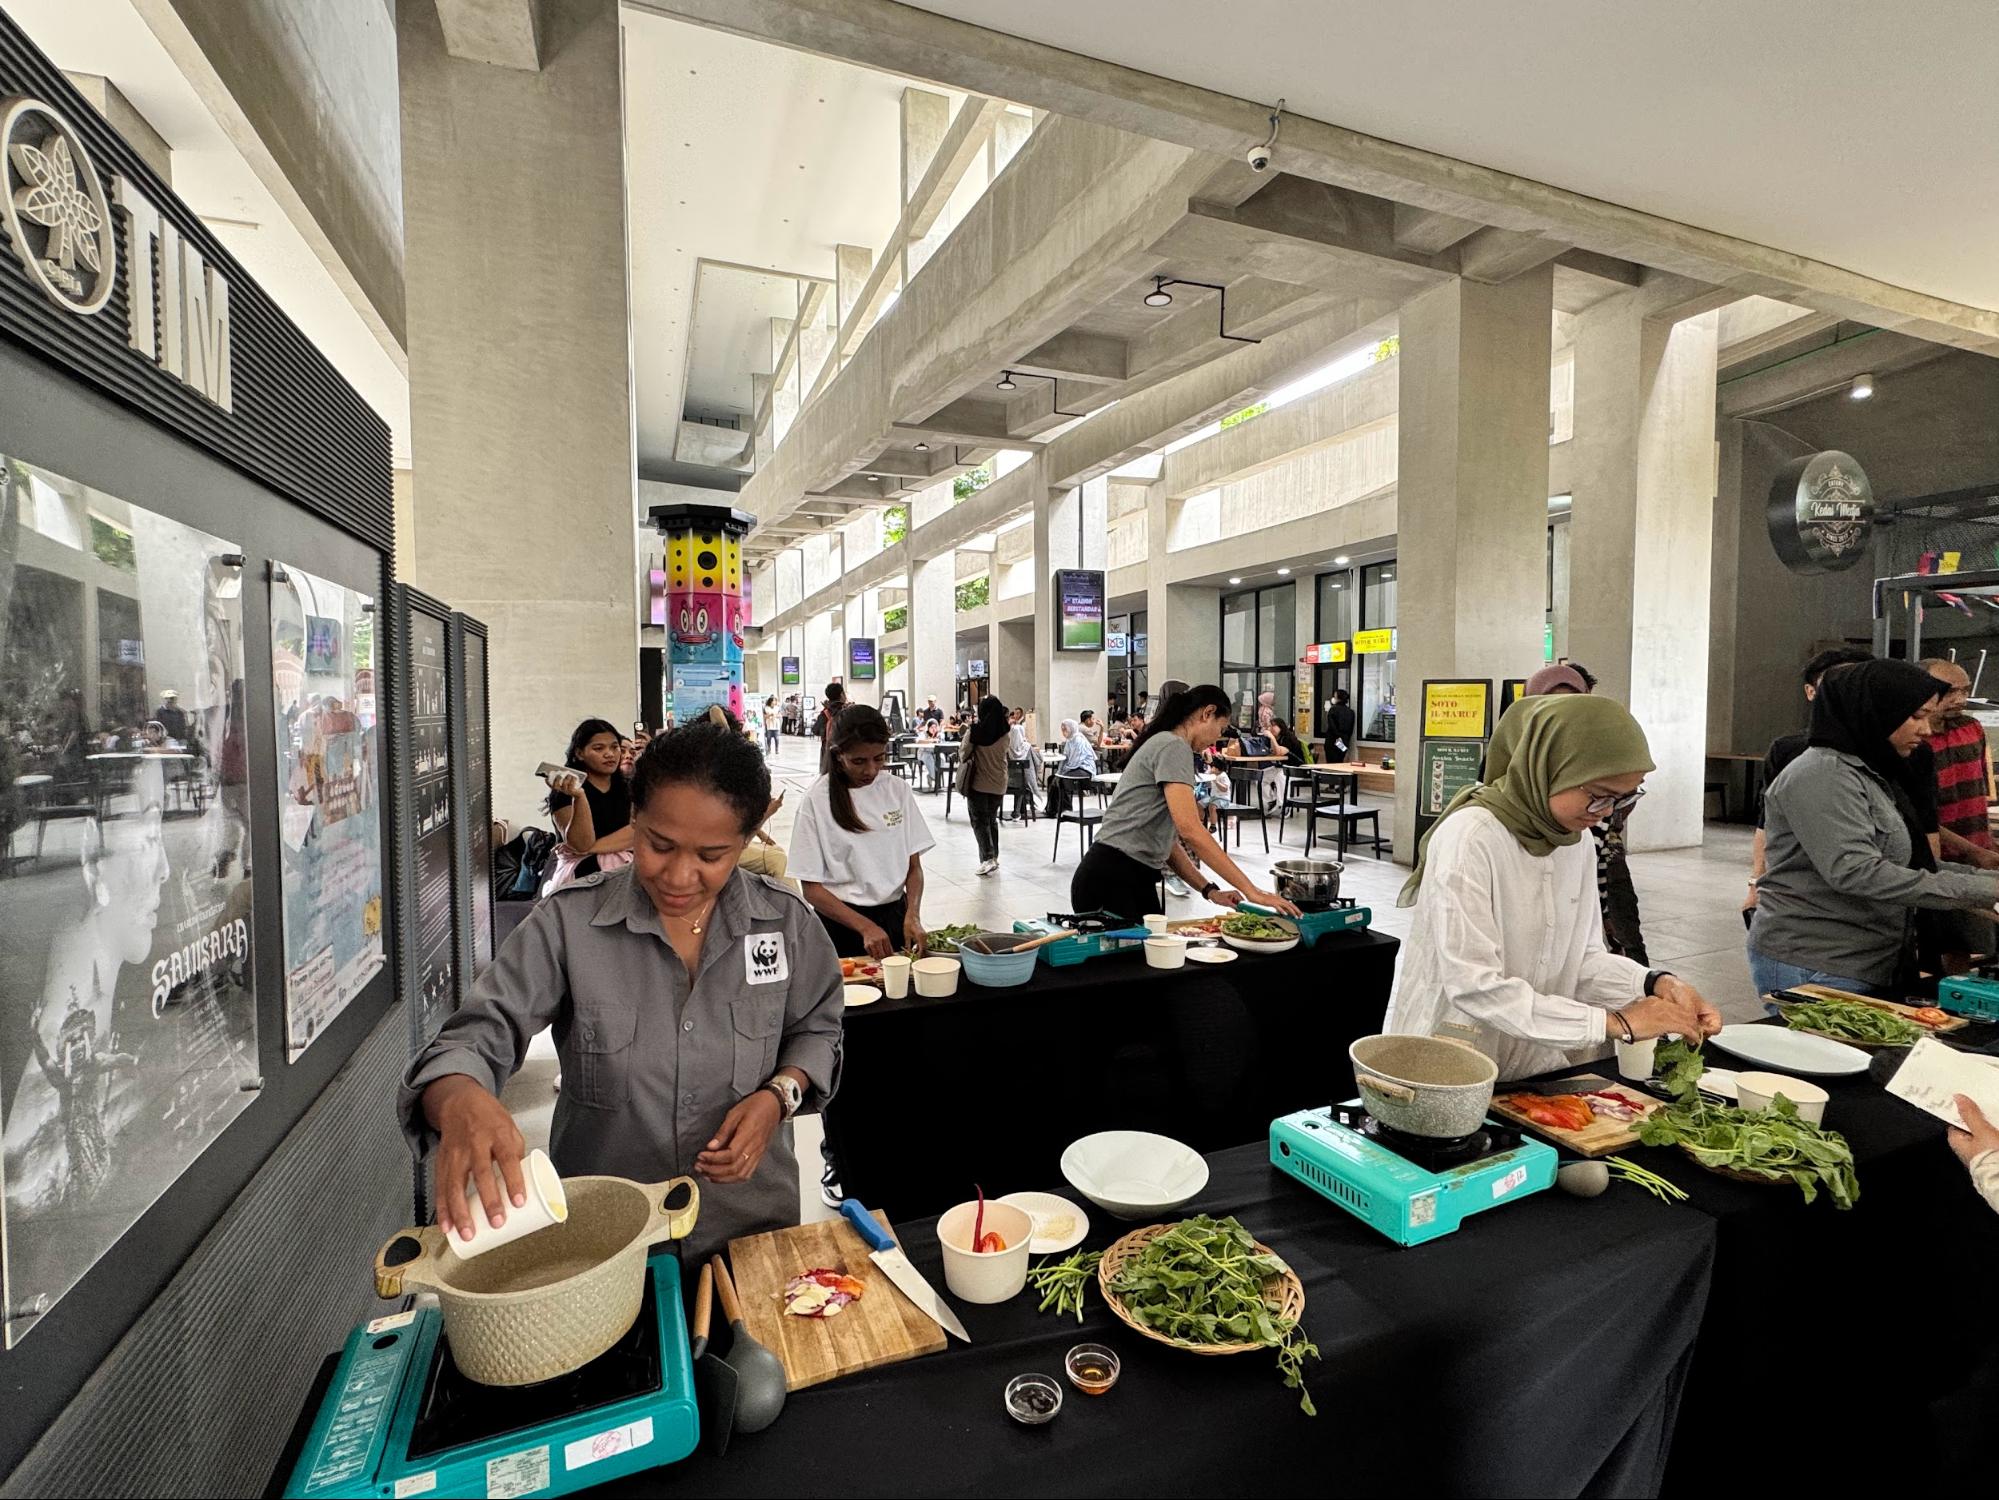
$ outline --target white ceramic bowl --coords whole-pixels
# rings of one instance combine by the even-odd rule
[[[1144,940],[1145,955],[1148,966],[1161,969],[1176,969],[1185,966],[1188,945],[1185,939],[1168,936],[1154,936]]]
[[[1247,953],[1271,955],[1289,951],[1297,946],[1300,940],[1295,928],[1281,919],[1275,919],[1293,933],[1287,940],[1264,940],[1236,937],[1225,930],[1220,933],[1223,942],[1234,949]]]
[[[1003,1252],[974,1253],[970,1247],[977,1214],[977,1202],[960,1203],[939,1218],[938,1232],[947,1288],[957,1299],[976,1304],[1001,1303],[1018,1294],[1025,1285],[1033,1233],[1033,1220],[1025,1210],[994,1200],[985,1202],[984,1229],[998,1233],[1008,1246]]]
[[[946,997],[955,993],[958,986],[961,966],[957,958],[927,957],[915,961],[912,966],[912,974],[917,995],[928,998]]]
[[[1736,1102],[1745,1111],[1756,1112],[1769,1109],[1780,1092],[1794,1104],[1800,1117],[1814,1124],[1822,1124],[1829,1095],[1825,1089],[1807,1081],[1770,1072],[1742,1071],[1735,1076]]]
[[[845,1008],[851,1008],[871,1004],[881,998],[881,991],[872,985],[849,982],[843,985],[843,997]]]
[[[1187,1204],[1205,1188],[1210,1173],[1204,1158],[1188,1146],[1161,1135],[1134,1131],[1108,1131],[1081,1138],[1065,1148],[1060,1165],[1066,1180],[1092,1202],[1117,1217],[1129,1220],[1149,1219]]]

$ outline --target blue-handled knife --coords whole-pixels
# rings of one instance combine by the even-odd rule
[[[841,1213],[870,1248],[870,1259],[913,1304],[948,1333],[969,1344],[970,1336],[959,1318],[908,1260],[896,1242],[864,1206],[851,1197],[842,1203]]]

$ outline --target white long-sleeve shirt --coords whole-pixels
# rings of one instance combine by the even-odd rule
[[[1530,855],[1492,814],[1474,805],[1445,820],[1434,835],[1388,1013],[1388,1032],[1428,1035],[1447,1022],[1478,1027],[1478,1046],[1496,1061],[1501,1082],[1518,1079],[1600,1056],[1613,1029],[1607,1012],[1642,996],[1646,969],[1604,950],[1594,842],[1586,838],[1541,857]]]
[[[1995,1211],[1999,1211],[1999,1149],[1985,1151],[1974,1157],[1969,1165],[1970,1174],[1974,1187]]]

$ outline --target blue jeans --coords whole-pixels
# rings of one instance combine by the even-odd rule
[[[1757,952],[1752,945],[1747,953],[1752,979],[1759,997],[1806,984],[1815,984],[1877,998],[1888,998],[1882,986],[1850,977],[1804,967],[1773,959]],[[1775,1006],[1765,1006],[1772,1016],[1779,1013]]]

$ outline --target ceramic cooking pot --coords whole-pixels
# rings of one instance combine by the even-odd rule
[[[1498,1072],[1493,1060],[1468,1042],[1452,1037],[1384,1034],[1359,1038],[1350,1045],[1349,1054],[1364,1107],[1380,1124],[1418,1136],[1452,1140],[1480,1129],[1490,1104]]]

